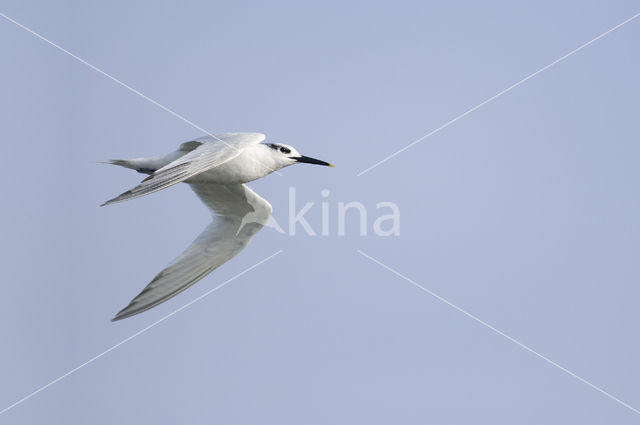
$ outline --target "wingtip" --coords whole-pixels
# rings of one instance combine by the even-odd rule
[[[100,207],[102,207],[113,204],[114,203],[118,203],[117,198],[113,198],[113,199],[108,200],[101,204],[100,203]]]
[[[127,307],[116,314],[111,320],[111,322],[114,322],[122,320],[131,316],[133,314],[125,313],[125,310],[127,310]]]
[[[136,315],[146,310],[148,308],[142,309],[137,308],[134,303],[131,303],[118,312],[111,320],[111,322],[116,322]]]
[[[113,204],[125,201],[129,199],[134,199],[135,197],[136,196],[129,198],[128,196],[132,193],[131,190],[130,190],[121,194],[116,197],[109,200],[100,205],[101,207],[104,206]]]

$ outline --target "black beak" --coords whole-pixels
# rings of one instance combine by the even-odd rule
[[[334,167],[333,165],[327,162],[312,158],[305,156],[301,156],[299,157],[293,157],[292,159],[296,160],[298,162],[302,163],[306,163],[320,165]]]

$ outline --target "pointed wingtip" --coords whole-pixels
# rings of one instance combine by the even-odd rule
[[[126,308],[117,313],[111,320],[111,322],[115,322],[127,318],[131,316],[131,314],[125,313],[125,309],[126,310],[128,309]]]
[[[118,203],[117,198],[113,198],[113,199],[108,200],[101,204],[100,203],[100,207],[102,207],[113,204],[114,203]]]
[[[130,190],[121,194],[116,197],[109,200],[100,205],[100,207],[117,203],[125,201],[129,199],[133,199],[137,196],[131,197],[128,196],[133,192]]]
[[[113,322],[119,321],[136,315],[146,310],[151,307],[140,309],[133,301],[124,308],[117,313],[110,321]]]

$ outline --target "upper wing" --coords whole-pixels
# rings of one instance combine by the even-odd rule
[[[243,184],[233,185],[221,185],[209,183],[189,184],[214,215],[214,219],[187,249],[154,278],[130,304],[115,316],[114,321],[129,317],[156,306],[181,292],[239,253],[256,233],[265,225],[273,209],[269,203]]]
[[[235,158],[248,146],[262,142],[266,136],[260,133],[224,133],[213,136],[207,136],[194,140],[200,144],[182,144],[181,149],[186,150],[191,149],[188,153],[162,167],[146,178],[137,186],[102,204],[102,206],[137,198],[174,185],[211,168],[215,167]]]

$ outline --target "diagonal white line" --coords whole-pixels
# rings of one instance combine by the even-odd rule
[[[112,351],[131,340],[142,334],[181,311],[211,294],[234,280],[271,259],[284,251],[280,250],[267,257],[224,282],[201,295],[184,305],[149,325],[145,327],[106,350],[88,360],[33,392],[27,395],[0,411],[0,415],[23,403],[34,396],[81,369],[97,360]]]
[[[358,253],[418,288],[472,319],[531,353],[568,374],[609,398],[636,413],[640,415],[640,411],[604,390],[581,377],[522,343],[479,318],[435,293],[390,267],[360,250],[357,250]]]
[[[399,150],[381,160],[357,174],[358,177],[368,172],[426,139],[442,130],[485,105],[522,84],[553,66],[564,60],[612,32],[640,16],[639,12],[617,25],[580,46],[526,77],[496,94],[437,128],[428,133]]]
[[[156,101],[97,67],[86,61],[50,40],[24,25],[1,12],[0,11],[0,16],[35,36],[45,42],[68,55],[97,72],[144,99],[200,131],[208,135],[221,142],[229,147],[236,149],[235,147],[220,139],[210,132],[192,122],[183,116]],[[266,166],[251,158],[262,166],[272,171],[276,174],[282,176],[278,171]]]

